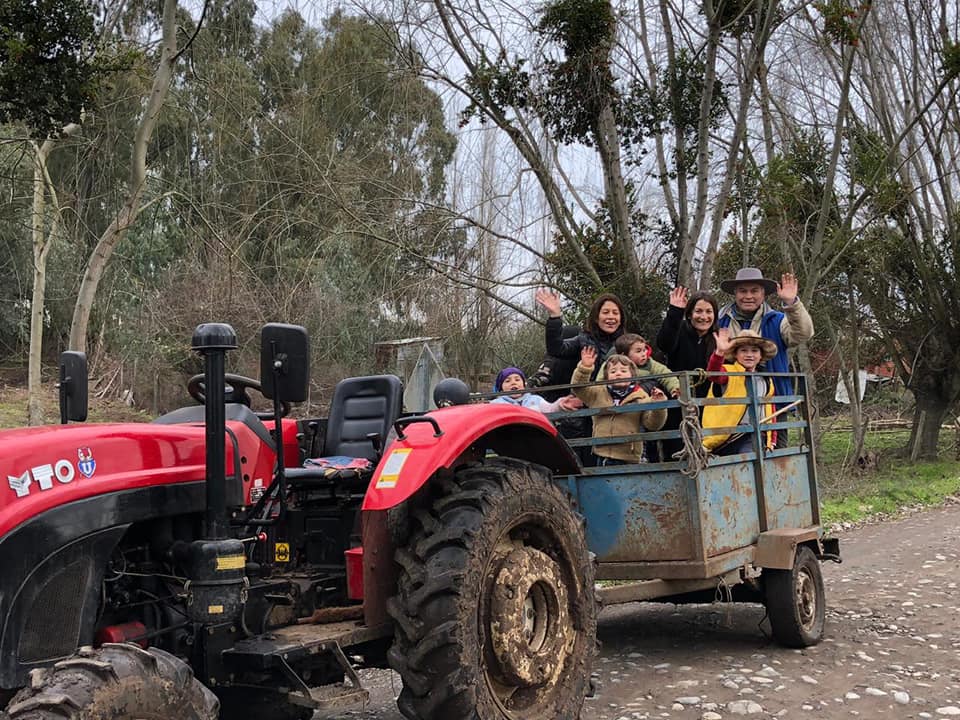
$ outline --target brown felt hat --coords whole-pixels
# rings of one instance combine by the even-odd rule
[[[726,361],[734,361],[736,351],[739,347],[746,346],[751,346],[760,348],[762,355],[764,361],[771,359],[778,353],[777,345],[772,341],[763,337],[753,330],[742,330],[736,337],[731,340],[731,345],[725,356]]]
[[[737,285],[743,283],[754,283],[762,285],[765,291],[768,295],[777,293],[778,288],[777,283],[773,280],[764,278],[761,270],[753,267],[746,267],[738,270],[735,278],[722,281],[720,286],[723,291],[730,294],[734,294]]]

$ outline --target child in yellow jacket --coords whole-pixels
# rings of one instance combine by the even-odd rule
[[[716,349],[709,361],[706,369],[708,373],[722,373],[710,377],[711,382],[707,397],[744,398],[746,404],[716,405],[705,405],[701,424],[704,429],[731,427],[748,423],[747,415],[748,379],[754,383],[754,393],[760,398],[774,395],[774,385],[770,378],[758,376],[752,377],[748,375],[728,376],[727,373],[753,373],[759,371],[762,363],[774,357],[778,352],[776,344],[751,330],[743,330],[731,341],[728,336],[728,329],[724,328],[714,334],[716,341]],[[704,448],[719,455],[730,455],[753,451],[753,439],[751,433],[734,435],[728,434],[707,435],[703,438]],[[774,448],[776,431],[766,431],[762,446],[768,449]],[[772,413],[772,405],[761,403],[760,408],[761,416],[766,417]]]
[[[573,389],[574,393],[590,408],[606,408],[666,399],[665,394],[656,387],[649,396],[635,379],[636,365],[625,355],[613,354],[606,359],[601,380],[621,380],[606,386],[595,386]],[[659,430],[664,424],[667,413],[665,408],[640,412],[599,414],[593,417],[593,437],[602,438],[636,434],[645,429],[651,431]],[[599,459],[599,465],[617,465],[643,462],[643,440],[638,440],[612,445],[595,446],[592,451]],[[571,379],[572,385],[589,382],[598,355],[592,346],[584,346],[581,351],[581,359]]]

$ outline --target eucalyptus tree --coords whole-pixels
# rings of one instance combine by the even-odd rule
[[[242,0],[211,5],[207,19],[209,31],[200,31],[184,57],[156,136],[166,151],[153,179],[153,194],[165,197],[151,216],[167,236],[181,238],[186,247],[143,295],[145,303],[175,309],[165,317],[145,309],[146,334],[168,339],[214,308],[233,317],[242,336],[253,337],[261,321],[278,317],[306,324],[317,339],[317,356],[326,363],[348,357],[372,363],[372,343],[394,326],[399,333],[420,315],[410,304],[435,305],[439,288],[418,258],[399,249],[411,245],[431,261],[443,256],[455,235],[442,209],[446,167],[456,143],[446,128],[440,100],[407,65],[416,48],[399,46],[388,22],[335,13],[315,27],[296,11],[286,11],[262,27],[255,24],[252,4]],[[183,291],[185,276],[197,285],[186,298]]]

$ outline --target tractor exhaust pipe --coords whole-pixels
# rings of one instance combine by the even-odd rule
[[[230,537],[226,495],[225,454],[226,423],[225,416],[225,355],[237,347],[235,330],[228,324],[211,323],[199,325],[194,332],[191,347],[205,358],[205,392],[206,500],[204,538],[190,543],[186,550],[187,583],[185,587],[187,599],[187,619],[197,625],[208,626],[234,622],[242,615],[249,584],[245,574],[246,559],[242,541]]]
[[[205,365],[204,391],[205,395],[206,495],[205,532],[207,539],[220,539],[228,537],[229,523],[226,504],[225,450],[225,357],[227,351],[237,349],[236,333],[230,325],[219,323],[200,324],[194,331],[191,348],[204,357]]]

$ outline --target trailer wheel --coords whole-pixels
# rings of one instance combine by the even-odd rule
[[[219,700],[195,678],[189,666],[171,654],[155,648],[147,650],[128,644],[106,644],[97,650],[83,649],[75,655],[48,668],[31,672],[30,686],[20,691],[5,710],[11,720],[120,720],[126,718],[141,720],[216,720],[219,712]]]
[[[413,533],[396,555],[402,570],[398,594],[387,603],[395,624],[395,640],[388,656],[392,667],[401,675],[404,684],[397,705],[408,720],[559,718],[577,718],[588,688],[596,640],[596,617],[593,564],[586,545],[582,521],[544,467],[499,458],[462,467],[449,480],[441,480],[429,507],[412,512]]]
[[[825,588],[819,561],[811,549],[802,545],[796,552],[792,570],[764,570],[766,606],[775,639],[781,644],[790,647],[806,647],[819,643],[823,636],[825,621]]]

